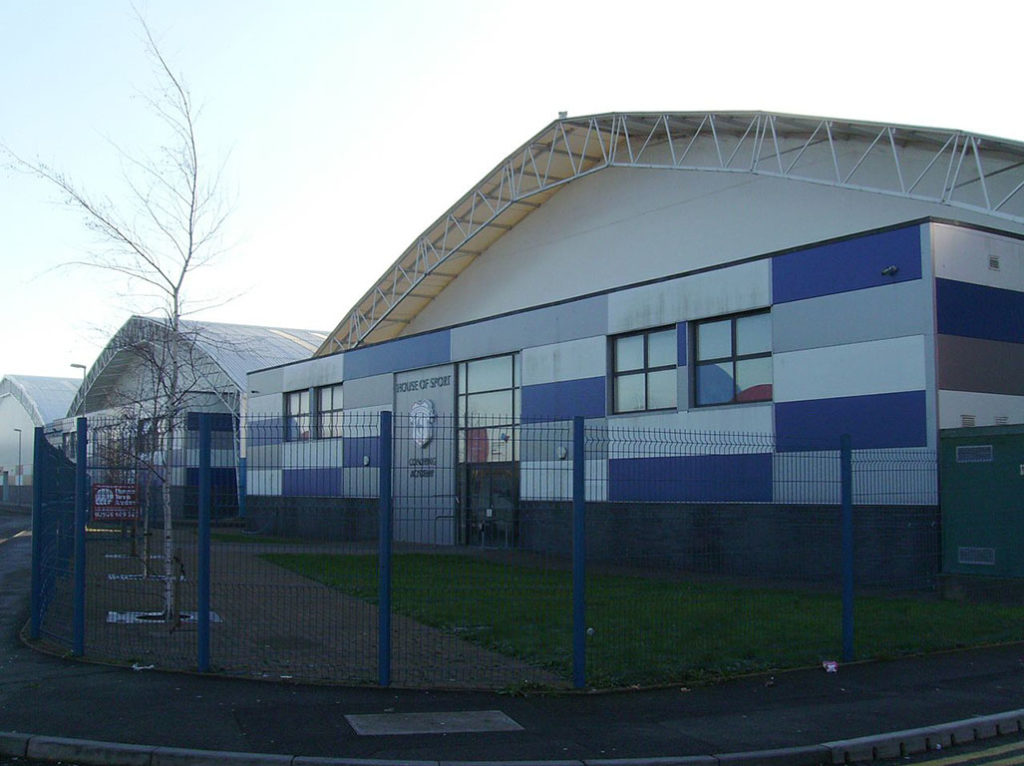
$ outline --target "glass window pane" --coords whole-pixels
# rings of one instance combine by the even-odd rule
[[[698,325],[697,330],[697,344],[698,360],[725,358],[732,356],[732,340],[731,335],[732,321],[727,319]]]
[[[737,402],[769,401],[772,399],[772,361],[770,357],[762,357],[757,359],[741,360],[736,363]]]
[[[732,376],[732,363],[727,363],[720,364],[700,365],[697,369],[697,379],[696,404],[701,405],[727,403],[733,400],[735,385]]]
[[[614,352],[616,372],[639,370],[644,368],[644,335],[635,335],[616,339]]]
[[[513,398],[511,388],[503,391],[469,395],[466,399],[467,412],[465,422],[467,427],[487,426],[511,422]]]
[[[513,383],[512,356],[504,356],[467,362],[467,374],[466,391],[470,393],[507,388],[511,388]]]
[[[648,367],[675,366],[677,357],[676,334],[674,329],[648,334]]]
[[[647,409],[657,409],[674,408],[676,404],[676,395],[677,373],[675,369],[671,369],[648,373],[647,385]]]
[[[629,375],[616,376],[614,386],[614,412],[629,412],[645,410],[645,377],[642,373]]]
[[[745,355],[769,352],[771,348],[771,329],[770,314],[764,313],[743,317],[736,319],[736,355]]]

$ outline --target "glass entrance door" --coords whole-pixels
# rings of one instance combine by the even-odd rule
[[[517,467],[515,463],[464,464],[463,504],[464,540],[467,545],[486,547],[511,548],[516,544],[518,485]]]

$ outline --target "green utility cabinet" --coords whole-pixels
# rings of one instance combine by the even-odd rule
[[[1010,578],[1024,578],[1024,426],[979,427],[944,430],[940,435],[941,464],[940,477],[943,559],[942,572],[948,575],[971,575]]]

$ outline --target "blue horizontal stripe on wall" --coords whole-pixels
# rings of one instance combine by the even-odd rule
[[[893,393],[776,403],[775,408],[775,426],[778,452],[838,449],[840,437],[844,434],[851,435],[853,449],[864,449],[926,446],[927,440],[926,396],[924,390]]]
[[[522,417],[524,421],[549,421],[570,419],[575,416],[592,417],[601,417],[605,416],[606,398],[606,380],[604,376],[524,386],[521,393]]]
[[[234,416],[230,413],[209,413],[210,427],[212,432],[223,431],[234,431]],[[188,412],[186,419],[186,429],[190,431],[199,431],[199,412]]]
[[[772,259],[772,278],[773,300],[774,304],[874,287],[921,278],[921,249],[920,226],[915,226],[839,241],[777,256]],[[898,269],[893,275],[883,275],[881,271],[895,265]]]
[[[282,495],[290,497],[336,497],[342,495],[342,470],[338,468],[309,468],[307,469],[284,469],[282,476]]]
[[[448,329],[413,337],[384,342],[346,352],[344,360],[344,375],[346,380],[368,377],[386,373],[427,367],[451,361],[450,336]]]
[[[343,439],[343,464],[347,467],[364,467],[364,457],[369,457],[369,462],[365,467],[379,467],[380,441],[379,436],[367,436],[365,437],[347,437]]]
[[[614,459],[608,461],[609,500],[615,502],[771,502],[773,495],[772,454],[753,454],[665,457]]]
[[[1024,293],[1016,291],[946,279],[936,279],[936,296],[938,334],[953,335],[1024,344]]]

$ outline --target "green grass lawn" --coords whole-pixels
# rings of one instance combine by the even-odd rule
[[[594,574],[587,577],[587,662],[588,685],[601,687],[640,684],[691,683],[762,670],[792,668],[839,658],[841,643],[839,596],[792,589],[760,588],[654,577]],[[567,676],[571,671],[571,574],[564,570],[516,566],[463,555],[400,554],[393,557],[393,611]],[[943,601],[926,596],[919,598],[859,597],[855,610],[857,659],[880,658],[980,644],[1024,639],[1024,608]],[[377,598],[377,557],[370,555],[265,554],[266,560],[373,603]]]

